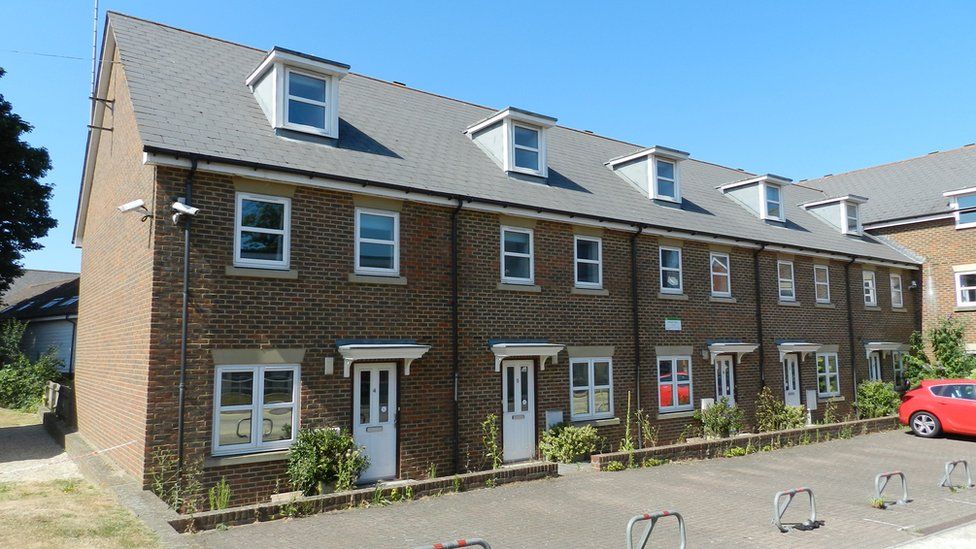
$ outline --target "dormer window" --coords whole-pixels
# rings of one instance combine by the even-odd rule
[[[770,185],[764,185],[765,199],[765,213],[764,218],[779,221],[783,220],[781,198],[781,188],[777,185]]]
[[[846,225],[845,232],[849,234],[860,234],[859,209],[857,204],[849,203],[845,203],[845,216]]]
[[[862,234],[862,228],[860,218],[860,205],[866,202],[867,198],[854,195],[847,195],[809,203],[801,204],[802,207],[825,222],[834,227],[844,234],[858,236]]]
[[[298,132],[336,139],[338,135],[339,80],[346,75],[350,66],[276,47],[272,49],[259,66],[245,80],[275,131]]]
[[[553,126],[557,119],[508,106],[471,126],[464,132],[506,172],[530,175],[544,178],[548,176],[547,157],[547,130]]]
[[[609,161],[605,164],[616,173],[636,186],[653,200],[658,200],[681,204],[680,168],[681,162],[689,157],[689,153],[661,146],[654,146]]]
[[[950,206],[954,213],[957,229],[971,228],[976,227],[976,187],[972,187],[953,191],[949,191],[943,194],[943,196],[951,199]]]
[[[761,219],[766,221],[785,222],[786,218],[783,200],[782,187],[790,183],[791,179],[769,174],[727,184],[719,187],[719,190],[752,212]]]

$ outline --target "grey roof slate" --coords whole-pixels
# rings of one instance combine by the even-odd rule
[[[682,163],[683,209],[657,205],[603,164],[644,147],[556,125],[548,131],[549,180],[538,183],[507,175],[463,133],[466,128],[498,110],[459,101],[350,72],[340,83],[340,126],[337,147],[278,137],[243,80],[263,59],[267,52],[112,12],[108,14],[130,90],[139,131],[145,146],[329,175],[411,187],[423,191],[454,194],[677,229],[725,235],[732,238],[816,249],[901,262],[915,261],[872,237],[856,238],[845,236],[796,206],[820,196],[820,192],[791,185],[783,191],[788,227],[768,225],[715,189],[719,185],[750,177],[750,173],[692,159]]]
[[[862,223],[873,223],[949,212],[948,199],[942,196],[943,192],[976,186],[976,145],[968,145],[957,149],[932,153],[924,156],[807,181],[802,184],[823,190],[827,196],[855,193],[870,199],[862,207]]]
[[[77,279],[80,275],[76,273],[44,270],[25,269],[22,274],[13,281],[7,291],[0,295],[0,309],[19,303],[29,298],[42,293],[65,282]]]
[[[0,318],[15,318],[23,320],[55,316],[78,315],[79,279],[77,274],[71,279],[64,281],[42,284],[43,291],[26,297],[0,311]]]

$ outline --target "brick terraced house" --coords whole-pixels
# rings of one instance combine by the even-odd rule
[[[676,439],[704,399],[728,397],[752,414],[758,391],[768,385],[789,404],[837,402],[843,414],[851,408],[856,383],[867,378],[896,379],[918,312],[919,259],[862,230],[861,212],[874,200],[708,163],[666,146],[644,147],[560,126],[555,118],[515,108],[490,109],[353,73],[345,64],[281,48],[256,49],[110,12],[102,46],[95,125],[89,139],[75,237],[83,252],[76,368],[78,431],[147,485],[155,453],[163,448],[203,462],[205,485],[227,476],[237,504],[265,499],[283,479],[287,450],[299,426],[348,428],[371,457],[364,481],[421,477],[433,464],[442,475],[481,467],[481,421],[498,414],[505,462],[536,458],[538,434],[555,421],[592,424],[610,441],[621,439],[627,406],[648,411],[663,440]]]

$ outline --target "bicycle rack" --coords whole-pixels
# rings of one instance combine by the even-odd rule
[[[653,513],[646,513],[632,517],[628,523],[626,532],[627,536],[626,549],[644,549],[648,542],[655,526],[657,522],[660,518],[671,516],[675,517],[678,522],[680,540],[679,545],[680,549],[685,549],[686,545],[686,532],[684,520],[680,513],[666,510]],[[641,538],[638,545],[634,545],[633,540],[633,530],[635,525],[639,522],[650,521]]]
[[[427,545],[416,548],[417,549],[455,549],[478,546],[487,549],[491,549],[490,545],[484,540],[480,538],[471,538],[467,539],[462,539]]]
[[[893,502],[893,504],[905,504],[911,501],[908,496],[907,481],[903,472],[899,471],[879,473],[875,478],[876,498],[882,500],[882,493],[889,481],[893,477],[900,477],[902,488],[902,498]]]
[[[818,528],[822,523],[817,520],[815,498],[812,489],[805,487],[777,492],[774,497],[773,519],[772,524],[778,528],[783,534],[792,529],[808,530]],[[782,522],[782,518],[795,496],[801,493],[805,493],[809,495],[810,509],[810,516],[808,520],[800,524],[787,527]],[[782,506],[780,500],[785,497],[788,498]]]
[[[942,479],[939,483],[940,487],[954,488],[955,486],[952,485],[950,479],[952,473],[959,464],[963,464],[966,476],[966,482],[965,487],[970,488],[974,486],[967,460],[956,460],[954,461],[950,461],[945,464],[945,473]]]

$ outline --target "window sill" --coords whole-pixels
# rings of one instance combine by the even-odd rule
[[[834,309],[836,308],[836,304],[827,302],[818,302],[813,305],[818,308],[830,309]]]
[[[619,417],[607,417],[609,418],[586,419],[575,419],[570,422],[578,426],[590,425],[595,427],[608,426],[614,426],[618,425],[622,422]]]
[[[590,288],[576,287],[574,286],[571,290],[571,294],[581,295],[602,296],[609,296],[609,290],[604,288]]]
[[[844,396],[818,396],[818,403],[844,402],[846,400]]]
[[[693,417],[695,413],[695,410],[687,410],[685,411],[662,412],[658,412],[657,417],[658,420],[689,418]]]
[[[348,281],[354,283],[375,284],[398,285],[407,285],[407,280],[404,276],[399,276],[366,275],[364,274],[350,273],[348,276]]]
[[[710,296],[709,301],[716,303],[727,303],[732,304],[737,303],[737,299],[733,297],[717,296]]]
[[[794,307],[800,307],[803,305],[798,301],[789,301],[779,300],[777,304],[781,306]]]
[[[495,288],[499,290],[523,292],[540,293],[542,292],[541,286],[534,284],[529,284],[509,283],[499,282]]]
[[[685,301],[689,300],[688,295],[683,293],[670,293],[660,292],[656,295],[658,299],[673,300]]]
[[[891,312],[907,313],[908,311],[906,308],[902,307],[893,307],[891,310],[893,311]]]
[[[976,311],[976,305],[960,305],[962,306],[957,306],[954,308],[954,312],[971,312]]]
[[[289,449],[279,450],[248,454],[220,456],[210,456],[205,459],[204,464],[204,468],[210,468],[249,464],[263,463],[275,461],[283,461],[288,459]]]
[[[278,270],[252,267],[225,266],[225,275],[230,276],[283,279],[294,280],[298,280],[298,271],[293,269],[289,270],[285,269]]]
[[[864,308],[865,311],[874,311],[879,312],[882,310],[880,306],[869,305],[865,305]]]

